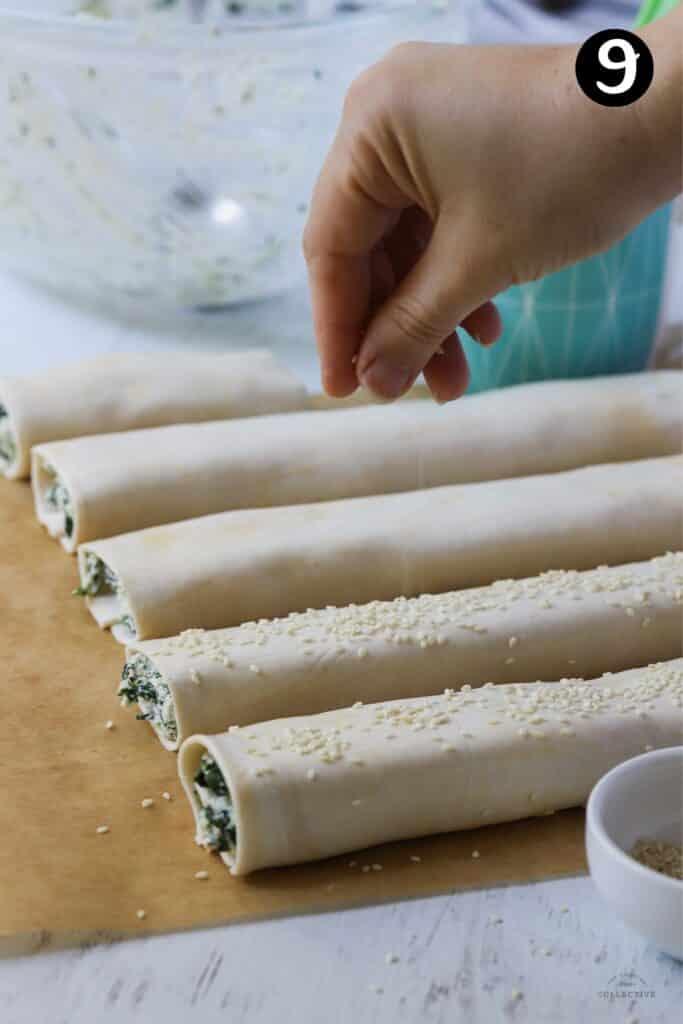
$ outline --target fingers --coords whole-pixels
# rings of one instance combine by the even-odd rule
[[[375,247],[392,228],[401,212],[380,205],[361,189],[350,172],[348,155],[335,144],[324,166],[314,192],[309,218],[304,235],[304,251],[307,262],[316,338],[320,357],[323,387],[331,396],[344,397],[352,393],[359,385],[353,361],[361,345],[375,297]]]
[[[424,370],[425,381],[437,402],[444,403],[461,397],[467,389],[470,375],[466,357],[457,334],[453,333],[443,345],[441,350],[435,354],[427,364]]]
[[[492,345],[499,340],[503,330],[503,324],[499,311],[493,302],[487,301],[476,309],[463,321],[462,326],[475,341],[486,347]]]
[[[500,329],[499,318],[494,306],[486,300],[498,291],[497,282],[488,270],[488,259],[466,243],[466,236],[459,239],[459,251],[454,247],[458,232],[440,220],[436,225],[426,250],[392,295],[376,313],[368,327],[357,361],[358,379],[369,389],[383,399],[395,399],[410,388],[421,371],[425,369],[436,352],[445,345],[448,353],[446,369],[430,369],[428,375],[437,381],[440,395],[456,392],[460,386],[461,360],[451,340],[455,326],[465,320],[480,341],[494,340]],[[450,385],[445,384],[449,366],[456,374]]]

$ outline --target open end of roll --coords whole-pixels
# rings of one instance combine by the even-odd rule
[[[122,706],[138,706],[137,720],[148,722],[154,730],[165,749],[172,751],[178,750],[178,727],[173,696],[170,688],[152,661],[146,655],[134,654],[124,665],[121,682],[118,692]]]
[[[12,470],[16,462],[18,451],[18,446],[17,439],[10,418],[9,413],[4,405],[0,402],[0,473],[7,474]]]
[[[137,625],[118,574],[95,553],[86,549],[80,549],[79,554],[80,585],[73,593],[85,598],[89,609],[101,629],[110,629],[115,638],[124,645],[137,638]]]
[[[52,537],[61,541],[64,548],[70,553],[75,550],[74,538],[76,534],[76,514],[73,504],[70,489],[57,470],[41,456],[37,455],[34,461],[33,472],[37,514],[40,522],[45,526]]]
[[[196,824],[196,843],[213,853],[217,853],[231,870],[236,864],[238,836],[236,807],[227,781],[215,759],[208,749],[198,742],[190,742],[189,746],[184,747],[181,757],[185,786],[192,805]]]

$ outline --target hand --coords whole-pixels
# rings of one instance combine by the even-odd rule
[[[574,71],[576,47],[466,47],[406,43],[357,78],[347,96],[340,127],[317,183],[304,239],[324,388],[338,398],[352,393],[360,382],[380,397],[394,399],[406,391],[422,371],[437,401],[446,401],[464,393],[469,372],[454,326],[461,325],[480,344],[491,345],[501,334],[500,318],[490,299],[510,285],[530,281],[608,248],[674,191],[670,159],[668,175],[651,173],[646,156],[655,126],[674,134],[667,152],[681,148],[675,103],[651,110],[647,130],[641,112],[648,95],[632,107],[606,108],[593,103],[578,89]]]

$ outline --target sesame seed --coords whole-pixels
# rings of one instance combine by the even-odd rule
[[[109,833],[110,829],[109,826],[105,825],[101,825],[96,828],[96,833],[99,834],[105,834]]]
[[[479,859],[480,857],[480,850],[476,849],[472,851],[471,856],[474,859]]]
[[[162,794],[162,798],[167,801],[171,801],[172,797],[170,793],[166,791],[165,790]]]
[[[416,863],[420,863],[423,859],[419,856],[417,855],[411,855],[409,859],[410,859],[411,862]]]
[[[210,877],[208,871],[204,870],[200,870],[195,873],[194,877],[198,880],[206,880]]]
[[[384,870],[382,865],[377,863],[373,863],[371,866],[372,870],[376,872]]]
[[[109,731],[113,730],[115,728],[115,724],[112,720],[108,720],[105,724],[105,729]]]
[[[309,781],[314,781],[318,778],[318,774],[315,769],[309,769],[306,774],[306,776]]]
[[[354,799],[352,802],[352,806],[357,807],[361,805],[363,800],[359,799]]]
[[[143,909],[138,909],[136,913],[137,918],[141,920],[145,919],[147,915],[145,910]]]
[[[141,802],[141,807],[146,809],[154,806],[154,800],[151,798],[144,798]]]

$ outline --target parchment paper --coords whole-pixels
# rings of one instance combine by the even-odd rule
[[[94,629],[87,610],[69,593],[77,583],[75,566],[34,522],[29,486],[1,481],[0,486],[0,784],[0,954],[7,955],[255,919],[345,907],[583,873],[583,812],[572,811],[467,833],[396,844],[308,866],[265,872],[243,880],[232,879],[222,864],[194,845],[192,815],[178,783],[174,756],[161,751],[150,730],[141,729],[129,712],[118,707],[115,694],[124,652],[109,635]],[[362,864],[382,864],[382,871],[361,872]],[[210,879],[200,882],[193,877],[198,870],[209,870]],[[141,799],[154,798],[153,808],[141,809]],[[108,824],[110,833],[98,836],[97,826]],[[173,795],[171,803],[161,798],[164,789]],[[138,908],[147,911],[144,921],[136,918]]]

